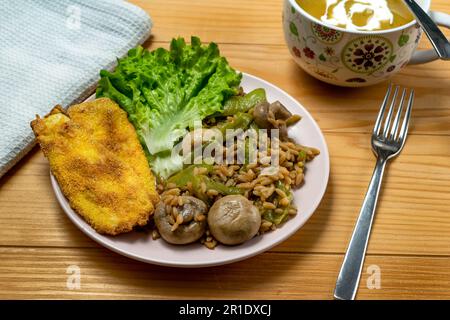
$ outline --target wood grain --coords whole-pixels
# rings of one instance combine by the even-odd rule
[[[331,299],[337,274],[342,260],[342,255],[317,255],[268,253],[229,266],[200,269],[177,269],[148,265],[122,257],[103,248],[84,249],[76,248],[0,248],[0,298],[17,298],[24,299],[33,298],[120,299],[221,299]],[[432,258],[396,256],[369,256],[366,261],[358,295],[358,299],[388,299],[392,298],[413,299],[439,299],[450,298],[450,280],[449,257],[438,257]],[[68,277],[67,268],[74,265],[80,268],[80,289],[69,290],[66,285]],[[381,273],[381,289],[368,289],[368,266],[377,266]]]
[[[284,36],[281,26],[281,16],[283,0],[229,0],[225,1],[193,0],[188,1],[182,0],[131,0],[131,2],[147,10],[153,19],[155,29],[153,36],[154,41],[166,42],[177,36],[189,37],[195,35],[206,41],[212,41],[220,43],[245,44],[284,45]],[[448,12],[448,4],[443,0],[433,0],[431,9]],[[428,46],[428,42],[424,41],[422,47]],[[447,29],[446,34],[450,34]]]
[[[368,253],[443,255],[450,255],[450,216],[447,211],[450,206],[450,166],[448,162],[450,155],[450,136],[430,136],[411,136],[401,156],[392,162],[388,169]],[[327,133],[326,137],[330,151],[332,164],[329,185],[321,205],[308,223],[295,235],[272,251],[295,252],[333,252],[344,253],[360,208],[374,165],[374,160],[369,143],[369,134],[347,134]],[[51,188],[47,161],[37,149],[19,168],[21,174],[10,173],[4,180],[0,194],[0,230],[0,244],[14,246],[77,246],[89,247],[95,244],[72,224],[59,207]],[[430,145],[430,138],[434,143]],[[306,179],[310,178],[306,173]]]
[[[144,44],[147,48],[166,47],[172,37],[197,35],[204,41],[216,41],[234,68],[263,78],[279,86],[300,101],[311,113],[325,133],[331,156],[331,173],[328,189],[320,207],[304,227],[287,241],[268,252],[248,260],[226,266],[203,269],[176,269],[147,265],[120,256],[98,245],[82,234],[68,219],[59,207],[50,185],[48,162],[36,148],[5,176],[0,179],[0,299],[23,298],[124,298],[165,298],[331,299],[338,271],[371,175],[374,161],[369,144],[370,132],[387,83],[363,89],[346,89],[329,86],[312,78],[295,65],[286,48],[281,27],[281,0],[214,1],[208,0],[131,0],[150,13],[155,23],[152,38]],[[409,138],[404,151],[388,168],[364,269],[371,265],[379,265],[381,272],[381,290],[369,290],[365,284],[369,274],[363,273],[358,299],[450,299],[450,163],[450,63],[437,61],[423,66],[408,66],[392,79],[396,84],[415,88],[417,96]],[[70,264],[81,267],[81,290],[66,289],[67,268]],[[432,9],[450,13],[450,3],[445,0],[433,0]],[[419,47],[430,48],[424,38]]]

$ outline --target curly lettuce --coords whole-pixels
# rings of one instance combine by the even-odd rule
[[[118,65],[114,72],[101,70],[99,83],[96,94],[97,97],[107,97],[117,102],[128,114],[129,119],[134,126],[146,153],[153,171],[158,175],[165,178],[178,171],[183,167],[181,157],[174,159],[170,154],[173,147],[187,132],[187,128],[192,128],[195,121],[200,121],[209,116],[223,111],[224,101],[233,95],[237,94],[242,75],[230,67],[226,59],[220,55],[217,44],[202,45],[200,39],[192,36],[190,46],[183,38],[173,39],[170,45],[170,50],[159,48],[153,51],[148,51],[139,46],[129,51],[127,56],[118,60]]]

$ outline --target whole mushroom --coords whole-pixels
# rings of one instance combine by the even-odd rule
[[[260,227],[261,221],[261,216],[258,209],[248,199],[241,195],[228,195],[216,201],[210,209],[208,215],[208,223],[211,234],[221,243],[229,245],[234,245],[242,243],[254,237],[257,233]]]
[[[197,241],[205,233],[206,227],[206,220],[205,215],[207,212],[207,206],[203,201],[191,196],[181,196],[183,205],[175,207],[182,218],[176,219],[172,216],[172,212],[167,211],[168,207],[173,211],[172,207],[166,205],[161,201],[157,206],[155,211],[154,220],[157,228],[162,238],[166,241],[173,244],[187,244]],[[173,226],[177,224],[176,228]]]
[[[264,101],[255,106],[253,113],[255,123],[261,128],[266,129],[279,129],[279,135],[280,139],[284,141],[288,139],[287,129],[287,125],[285,121],[292,117],[292,113],[282,104],[278,100],[270,104],[266,101]]]

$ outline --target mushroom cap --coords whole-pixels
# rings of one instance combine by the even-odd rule
[[[229,245],[234,245],[242,243],[254,237],[260,228],[261,220],[261,216],[258,209],[248,199],[241,195],[228,195],[215,202],[208,213],[208,223],[211,234],[221,243]]]
[[[183,202],[183,206],[178,206],[180,214],[182,214],[184,220],[183,224],[179,225],[178,228],[173,231],[171,230],[172,226],[168,220],[168,215],[172,213],[167,213],[165,204],[161,202],[157,205],[154,216],[155,224],[162,238],[166,241],[173,244],[188,244],[197,241],[204,233],[206,229],[206,219],[202,221],[195,221],[194,216],[201,214],[206,214],[207,210],[207,206],[203,201],[191,196],[182,196]]]
[[[287,120],[288,118],[292,116],[292,114],[281,102],[277,101],[274,102],[269,105],[269,110],[271,110],[275,116],[275,119]]]
[[[292,114],[285,106],[278,101],[276,101],[270,104],[268,102],[264,101],[255,106],[253,113],[255,123],[261,128],[266,129],[279,129],[279,135],[280,139],[284,141],[288,140],[287,127],[285,123],[275,125],[276,120],[282,120],[284,121],[290,118]]]

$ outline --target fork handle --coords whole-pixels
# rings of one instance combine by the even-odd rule
[[[341,300],[352,300],[355,298],[359,283],[362,269],[375,211],[380,188],[387,160],[378,156],[376,164],[363,204],[345,256],[341,268],[337,281],[334,293],[334,298]]]

